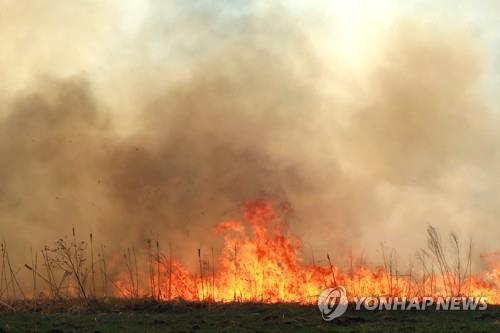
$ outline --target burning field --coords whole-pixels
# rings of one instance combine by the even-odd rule
[[[495,331],[499,329],[500,282],[499,137],[500,111],[497,95],[500,88],[498,5],[494,3],[421,2],[369,1],[268,2],[97,0],[77,2],[0,0],[0,332],[89,331],[292,331],[330,330],[347,331],[408,330],[421,331],[452,330]]]
[[[418,263],[404,271],[398,265],[395,252],[381,248],[383,265],[371,268],[361,258],[333,259],[327,252],[325,261],[312,257],[312,261],[304,260],[302,245],[299,239],[289,233],[283,214],[289,212],[290,205],[258,200],[246,203],[241,221],[233,220],[220,222],[213,227],[213,234],[224,239],[222,248],[214,255],[214,249],[197,249],[199,269],[192,272],[173,257],[171,248],[163,252],[159,241],[147,240],[141,256],[134,247],[125,249],[122,256],[106,255],[103,247],[94,251],[94,236],[90,234],[88,240],[81,240],[73,229],[71,237],[57,240],[53,246],[47,246],[39,253],[32,254],[31,264],[25,264],[25,269],[32,273],[32,288],[23,290],[13,269],[6,243],[2,243],[1,302],[7,312],[0,318],[7,332],[11,326],[18,331],[47,329],[58,332],[68,330],[143,331],[194,331],[198,330],[219,331],[223,326],[227,330],[266,330],[276,327],[305,331],[327,329],[318,323],[317,313],[309,306],[318,302],[318,295],[327,287],[345,286],[348,291],[347,301],[353,305],[351,311],[336,322],[341,326],[329,327],[341,331],[345,328],[374,332],[380,327],[390,330],[402,327],[411,328],[408,323],[434,330],[444,329],[437,322],[444,320],[451,323],[444,327],[450,330],[468,328],[497,329],[499,324],[500,284],[500,253],[482,254],[482,258],[490,269],[480,275],[471,275],[471,243],[462,258],[458,237],[452,233],[450,237],[454,246],[451,256],[445,254],[441,238],[432,225],[428,229],[428,250],[421,249],[417,254]],[[380,312],[354,311],[354,304],[364,297],[393,297],[400,300],[415,298],[420,305],[427,299],[443,299],[451,296],[459,297],[461,303],[479,296],[486,306],[477,314],[446,313],[445,309],[430,308],[422,313],[402,311],[385,315]],[[42,313],[53,325],[31,314]],[[338,264],[348,261],[342,270]]]
[[[489,305],[500,304],[500,253],[484,254],[483,259],[488,262],[489,270],[481,276],[472,276],[470,252],[462,259],[456,236],[451,235],[456,247],[452,258],[445,256],[439,236],[433,226],[428,229],[429,251],[421,250],[418,265],[403,273],[394,259],[394,252],[386,253],[382,247],[383,265],[371,269],[360,259],[347,258],[350,266],[344,271],[326,254],[327,264],[307,262],[301,257],[301,241],[287,232],[287,224],[268,201],[254,201],[246,205],[243,222],[235,221],[225,221],[215,225],[214,232],[224,238],[224,245],[215,257],[214,250],[198,249],[199,270],[191,272],[172,256],[171,250],[166,253],[160,249],[160,241],[147,240],[146,257],[136,255],[136,248],[126,248],[122,257],[112,256],[107,258],[102,248],[94,253],[94,245],[92,234],[87,242],[79,239],[74,230],[71,238],[58,240],[53,247],[47,247],[41,251],[40,266],[37,253],[32,258],[31,265],[25,264],[25,268],[33,273],[33,292],[27,296],[18,283],[10,262],[6,244],[2,245],[3,262],[2,279],[4,296],[15,298],[20,296],[31,299],[35,307],[38,300],[45,302],[75,298],[84,300],[109,297],[137,300],[150,298],[157,301],[176,301],[210,303],[290,303],[309,304],[316,303],[319,293],[328,286],[347,286],[350,298],[366,296],[422,297],[457,296],[482,296]]]

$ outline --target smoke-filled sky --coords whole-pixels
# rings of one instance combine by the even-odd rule
[[[477,253],[499,249],[500,150],[498,96],[500,88],[500,4],[495,1],[190,1],[91,0],[82,2],[47,0],[20,1],[0,0],[0,234],[19,254],[68,234],[74,226],[83,233],[94,232],[101,242],[121,248],[155,236],[186,252],[217,243],[210,227],[221,220],[239,217],[243,202],[257,198],[289,202],[293,210],[288,217],[292,232],[301,238],[306,248],[337,253],[346,249],[373,254],[381,241],[398,249],[404,257],[425,246],[425,228],[431,223],[444,233],[454,230],[465,240],[472,239]]]

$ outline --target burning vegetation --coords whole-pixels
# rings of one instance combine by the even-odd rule
[[[471,267],[472,244],[463,252],[456,235],[451,235],[452,254],[448,254],[438,233],[432,226],[428,228],[428,250],[420,249],[416,254],[419,264],[404,271],[398,266],[394,250],[389,251],[382,245],[383,265],[371,268],[361,259],[349,258],[346,268],[340,269],[340,258],[326,254],[326,264],[305,261],[302,256],[300,239],[288,233],[288,226],[282,215],[282,211],[290,209],[288,205],[273,205],[271,201],[259,200],[246,203],[243,221],[225,221],[215,225],[215,232],[225,239],[223,247],[219,252],[212,249],[198,249],[198,270],[189,272],[174,256],[171,251],[164,252],[160,245],[161,240],[146,242],[144,256],[139,256],[134,248],[129,248],[120,256],[105,253],[104,246],[96,249],[92,233],[87,241],[80,240],[73,228],[72,238],[57,240],[55,244],[32,254],[32,262],[24,267],[32,273],[32,288],[22,288],[17,279],[18,271],[13,268],[6,244],[2,243],[2,263],[0,286],[2,303],[11,308],[10,302],[19,298],[34,301],[78,299],[87,300],[111,297],[130,299],[152,298],[158,301],[224,302],[298,303],[307,304],[316,302],[317,296],[324,288],[341,285],[346,287],[349,299],[366,296],[411,297],[466,296],[486,297],[488,304],[500,304],[500,254],[496,253],[482,255],[490,270],[481,276],[472,274]]]

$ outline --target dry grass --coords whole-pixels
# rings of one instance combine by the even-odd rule
[[[31,275],[32,285],[23,290],[17,276],[23,267],[14,265],[11,261],[6,242],[1,243],[0,292],[0,308],[7,311],[22,310],[38,311],[48,307],[77,308],[98,302],[104,305],[110,297],[118,296],[132,302],[141,301],[145,299],[173,301],[174,287],[172,283],[173,276],[180,273],[173,263],[171,247],[168,247],[168,255],[162,254],[159,242],[146,241],[144,252],[147,256],[146,261],[139,258],[134,247],[124,250],[118,269],[126,274],[119,278],[127,283],[119,283],[116,275],[109,270],[104,245],[95,254],[94,237],[90,234],[87,241],[80,239],[73,228],[71,237],[58,239],[52,246],[46,246],[39,252],[31,250],[31,262],[23,266]],[[467,276],[471,277],[471,262],[472,242],[463,247],[455,233],[450,235],[449,252],[436,229],[430,225],[427,231],[428,239],[428,250],[421,249],[415,254],[419,265],[415,268],[411,262],[406,273],[402,273],[399,268],[396,250],[381,245],[383,265],[387,287],[388,297],[401,293],[400,285],[404,278],[407,290],[402,291],[409,296],[422,296],[434,294],[437,278],[441,279],[448,296],[465,296],[470,292]],[[203,260],[202,249],[198,249],[199,270],[196,280],[197,288],[201,290],[200,302],[213,303],[216,272],[214,250],[211,248],[211,260]],[[233,260],[234,264],[234,278],[237,279],[239,261],[237,249],[235,247]],[[327,258],[331,273],[332,284],[337,285],[334,266],[328,253]],[[353,265],[352,254],[350,260],[351,291],[357,292],[356,280],[352,278]],[[140,279],[140,271],[149,272],[149,278]],[[146,270],[139,269],[138,262],[147,263]],[[239,296],[235,290],[233,300],[238,301]],[[363,265],[362,258],[358,265]],[[118,270],[115,263],[114,271]]]

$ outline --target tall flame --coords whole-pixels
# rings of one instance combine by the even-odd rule
[[[495,254],[483,255],[483,259],[488,263],[492,270],[483,278],[464,275],[457,290],[450,287],[450,282],[458,279],[450,273],[445,276],[432,273],[426,275],[421,273],[405,274],[390,272],[381,267],[371,269],[361,264],[357,269],[344,273],[328,259],[328,265],[306,264],[300,255],[301,243],[296,237],[289,235],[287,222],[273,209],[273,205],[267,201],[253,201],[246,205],[244,221],[225,221],[215,225],[215,231],[224,237],[224,245],[220,256],[204,262],[199,251],[200,269],[196,274],[190,273],[177,260],[160,255],[152,262],[149,276],[150,294],[161,300],[183,299],[188,301],[247,302],[260,302],[271,303],[284,302],[313,303],[324,288],[339,285],[346,286],[350,298],[365,296],[397,296],[401,297],[448,296],[458,296],[484,296],[490,304],[500,304],[500,266]],[[116,284],[121,291],[116,296],[133,296],[129,279],[123,274]],[[146,295],[149,291],[136,289],[136,295],[141,294]],[[142,280],[147,280],[147,274],[143,274]]]

